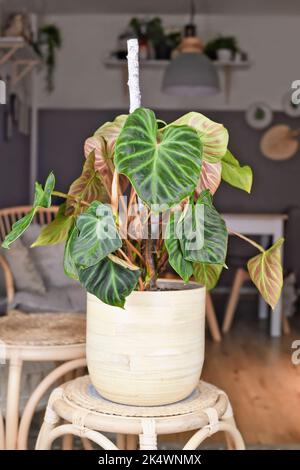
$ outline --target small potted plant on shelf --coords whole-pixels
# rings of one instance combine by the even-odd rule
[[[220,36],[215,39],[210,41],[205,45],[204,52],[211,60],[218,60],[224,62],[229,62],[233,60],[235,55],[238,51],[237,41],[235,37],[229,36],[231,37]]]
[[[43,229],[34,246],[65,242],[64,267],[67,275],[80,281],[87,291],[87,361],[92,383],[101,395],[115,402],[138,405],[157,405],[175,402],[188,396],[196,386],[201,373],[204,357],[205,290],[213,288],[226,264],[227,241],[230,231],[214,205],[213,196],[222,180],[250,193],[252,181],[251,168],[241,165],[228,149],[228,133],[223,125],[212,121],[198,112],[191,112],[168,124],[158,119],[152,110],[141,107],[138,80],[137,41],[129,41],[129,81],[131,104],[130,114],[118,116],[114,121],[105,123],[86,141],[84,149],[85,157],[82,174],[71,184],[67,195],[55,190],[55,178],[51,172],[44,187],[36,182],[34,203],[31,212],[13,225],[12,230],[2,244],[6,249],[27,229],[39,207],[50,207],[52,195],[65,198],[54,221]],[[274,307],[279,298],[282,285],[282,270],[280,262],[280,250],[283,240],[279,240],[268,250],[239,234],[235,234],[254,245],[259,253],[247,263],[250,276],[267,302]],[[168,262],[182,280],[172,281],[161,279]]]

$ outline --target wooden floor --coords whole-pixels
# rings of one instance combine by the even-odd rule
[[[300,444],[300,365],[296,366],[292,364],[291,359],[292,350],[291,345],[294,339],[300,339],[300,312],[291,320],[292,334],[278,339],[270,339],[267,321],[258,320],[256,314],[257,310],[255,301],[250,299],[242,301],[231,330],[220,344],[213,343],[207,334],[205,364],[202,379],[215,384],[226,391],[231,399],[237,423],[247,444]],[[224,308],[223,300],[215,300],[219,315]]]

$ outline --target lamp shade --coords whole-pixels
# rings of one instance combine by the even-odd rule
[[[209,95],[218,93],[220,90],[218,73],[215,67],[212,63],[203,53],[195,52],[185,52],[178,55],[175,59],[171,61],[166,70],[163,81],[162,87],[163,91],[169,94],[183,96]]]

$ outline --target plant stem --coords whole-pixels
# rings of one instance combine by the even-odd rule
[[[229,233],[238,237],[242,239],[250,244],[256,248],[261,252],[264,253],[265,250],[264,249],[262,246],[250,239],[244,235],[243,235],[238,232],[233,231],[229,229],[228,228],[228,233]]]
[[[75,196],[58,191],[52,191],[52,195],[55,196],[57,196],[66,199],[71,199],[85,206],[89,207],[90,205],[89,203]]]
[[[143,257],[137,248],[127,239],[124,240],[126,245],[140,258],[144,265],[145,265],[145,261]]]
[[[151,222],[149,218],[148,221],[148,238],[146,239],[145,254],[147,271],[149,275],[150,279],[149,281],[150,289],[151,290],[156,288],[156,275],[155,264],[153,255],[152,250],[153,246],[151,236]]]

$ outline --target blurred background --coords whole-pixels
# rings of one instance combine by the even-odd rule
[[[215,197],[216,205],[236,229],[255,237],[266,247],[280,236],[285,236],[284,261],[285,278],[283,296],[276,312],[270,314],[245,274],[245,260],[251,254],[240,241],[230,240],[228,270],[222,276],[221,283],[212,293],[213,307],[217,320],[221,341],[214,341],[208,332],[205,373],[206,379],[226,389],[230,394],[240,429],[250,447],[265,448],[296,448],[300,443],[300,367],[291,360],[293,341],[300,336],[298,298],[300,271],[299,239],[300,235],[300,156],[298,131],[300,127],[300,105],[293,97],[299,78],[300,3],[295,0],[273,0],[242,2],[235,0],[175,0],[125,0],[0,0],[0,75],[3,82],[0,110],[0,210],[31,203],[34,180],[43,182],[52,169],[61,191],[67,191],[70,183],[81,173],[84,141],[103,123],[128,111],[129,99],[127,91],[126,40],[137,36],[140,47],[140,78],[143,106],[152,108],[161,119],[170,122],[189,111],[199,111],[215,121],[223,123],[230,135],[229,148],[242,164],[248,164],[253,168],[254,182],[251,195],[223,184]],[[6,279],[0,276],[0,304],[4,314],[7,307]],[[41,303],[28,305],[23,298],[13,305],[25,311],[41,310]],[[50,311],[51,302],[44,309]]]

